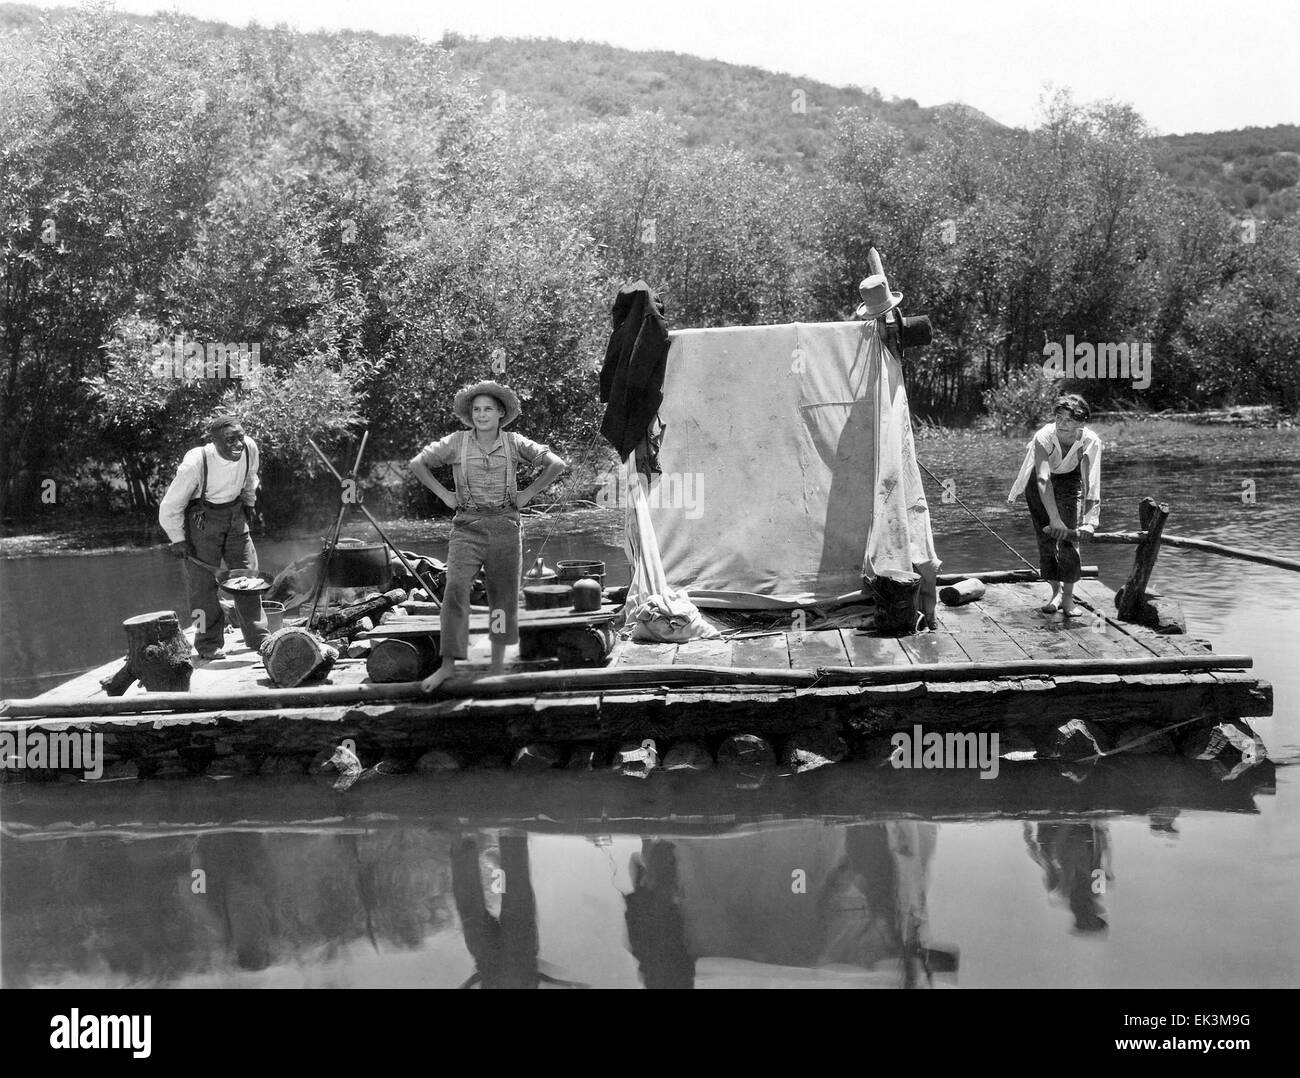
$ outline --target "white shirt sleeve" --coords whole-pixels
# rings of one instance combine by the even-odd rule
[[[185,539],[184,517],[185,506],[197,495],[201,481],[201,456],[204,447],[199,447],[186,453],[159,507],[159,522],[172,542],[179,542]]]
[[[1099,526],[1100,520],[1101,457],[1102,445],[1101,440],[1091,432],[1087,432],[1092,436],[1081,452],[1085,461],[1086,477],[1086,486],[1083,492],[1085,511],[1081,525],[1091,526],[1094,530]]]

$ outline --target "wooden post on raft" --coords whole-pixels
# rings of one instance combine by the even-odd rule
[[[128,656],[123,666],[109,678],[101,679],[101,684],[109,696],[121,696],[137,679],[147,691],[188,692],[193,669],[190,643],[181,631],[177,614],[172,611],[159,611],[128,618],[122,624],[128,639]]]
[[[1145,534],[1138,544],[1129,578],[1116,594],[1115,602],[1120,620],[1143,624],[1163,634],[1186,634],[1185,619],[1177,603],[1157,595],[1149,594],[1146,589],[1159,552],[1161,536],[1170,511],[1166,503],[1158,504],[1148,496],[1139,505],[1140,528]]]

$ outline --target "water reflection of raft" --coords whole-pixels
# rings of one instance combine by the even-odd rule
[[[410,770],[431,751],[441,751],[436,768],[507,758],[529,744],[544,743],[555,750],[524,761],[589,767],[625,742],[655,739],[660,757],[679,740],[703,744],[705,761],[732,735],[755,735],[788,759],[801,745],[827,759],[888,756],[888,734],[915,727],[998,732],[1037,755],[1090,756],[1132,748],[1202,754],[1206,727],[1272,713],[1272,686],[1249,673],[1249,657],[1215,655],[1203,641],[1164,634],[1110,617],[1115,597],[1095,579],[1082,581],[1076,593],[1090,612],[1071,621],[1039,612],[1033,586],[1016,580],[990,584],[981,600],[939,611],[939,631],[894,639],[844,628],[766,631],[678,645],[618,642],[604,669],[562,670],[550,662],[517,663],[503,677],[477,677],[486,661],[486,635],[476,633],[467,674],[436,699],[421,694],[417,683],[370,685],[361,660],[340,660],[326,685],[280,690],[271,686],[255,654],[235,648],[229,659],[196,669],[190,693],[141,693],[108,699],[97,684],[112,663],[35,699],[4,703],[0,733],[73,730],[104,734],[105,776],[209,771],[232,774],[306,769],[314,756],[349,737],[366,767],[385,761],[390,771]],[[1080,737],[1060,733],[1070,719]]]

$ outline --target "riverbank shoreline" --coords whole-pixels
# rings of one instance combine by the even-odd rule
[[[1238,461],[1256,466],[1300,463],[1300,429],[1288,418],[1279,425],[1248,420],[1205,423],[1153,413],[1103,413],[1089,424],[1102,439],[1110,463],[1170,461],[1183,468],[1189,461],[1189,438],[1220,463]],[[152,513],[126,511],[93,515],[71,508],[58,507],[47,516],[0,526],[0,561],[19,558],[70,555],[104,555],[163,546],[163,536]],[[964,455],[974,442],[1007,458],[1008,480],[1019,463],[1028,434],[1004,435],[975,427],[947,428],[916,422],[915,435],[922,459],[937,467],[959,446]],[[594,508],[587,503],[554,508],[539,506],[531,518],[546,521],[557,534],[589,525],[594,515],[607,516],[611,528],[621,531],[622,512],[613,508]],[[450,533],[450,517],[426,518],[381,518],[381,525],[405,542],[445,541]],[[254,535],[257,543],[317,543],[328,526],[308,524],[279,532]],[[368,526],[360,520],[352,522],[358,535],[369,534]],[[1255,416],[1254,408],[1234,411]],[[940,492],[929,489],[929,496],[936,499]]]

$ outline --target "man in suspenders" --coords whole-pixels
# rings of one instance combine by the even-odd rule
[[[220,414],[207,427],[210,442],[187,452],[159,508],[159,521],[171,541],[168,552],[181,559],[192,556],[215,567],[257,570],[257,556],[250,535],[247,517],[255,503],[258,484],[259,454],[255,442],[247,436],[237,415]],[[191,616],[197,618],[195,645],[201,659],[223,658],[224,622],[214,575],[184,560]]]

